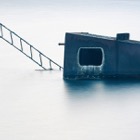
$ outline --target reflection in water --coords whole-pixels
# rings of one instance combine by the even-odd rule
[[[140,123],[139,117],[140,117],[139,109],[140,103],[140,80],[99,80],[85,81],[79,80],[81,81],[64,81],[65,89],[65,94],[67,94],[66,107],[68,112],[67,117],[70,125],[76,133],[80,130],[82,138],[87,134],[87,139],[91,139],[88,137],[94,137],[94,139],[112,139],[112,138],[116,140],[121,138],[124,139],[126,138],[131,140],[130,136],[133,137],[133,134],[138,132],[137,130],[139,127],[138,123]],[[77,130],[75,129],[75,123]],[[140,135],[135,134],[138,136]]]
[[[102,81],[105,87],[105,88],[113,90],[114,88],[114,90],[117,89],[124,89],[128,90],[132,88],[134,88],[134,89],[140,86],[140,80],[138,79],[121,79],[123,80],[119,79],[120,80],[116,79],[117,80],[113,79],[115,80],[104,80]]]
[[[131,92],[135,91],[140,87],[140,83],[139,79],[127,79],[123,80],[113,79],[114,80],[108,79],[109,80],[103,79],[99,79],[101,80],[80,80],[76,81],[72,80],[66,80],[64,81],[66,89],[70,95],[71,95],[75,96],[80,95],[80,96],[84,94],[86,96],[90,95],[91,94],[95,94],[95,93],[100,91],[101,89],[105,92],[104,93],[108,94],[110,91],[111,93],[112,94],[116,93],[119,94],[121,90],[122,91],[129,91],[129,93],[125,92],[122,93],[125,94],[129,94]]]
[[[88,94],[89,89],[91,89],[94,85],[94,81],[86,80],[75,80],[77,81],[73,80],[66,80],[64,81],[65,85],[65,86],[68,92],[74,95],[76,94],[80,94],[80,96],[83,94]]]

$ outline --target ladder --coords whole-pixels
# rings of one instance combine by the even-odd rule
[[[59,70],[61,70],[64,68],[58,64],[48,57],[41,52],[21,37],[11,30],[5,26],[1,23],[0,24],[0,38],[7,42],[7,43],[11,45],[23,54],[34,62],[45,70],[52,70],[53,68],[52,69],[52,64],[53,64],[59,68]],[[28,51],[29,52],[25,51],[25,48],[27,49],[28,47]],[[37,56],[38,57],[36,60],[35,56]],[[49,65],[49,69],[48,66],[46,67],[47,64]],[[34,56],[34,54],[35,54],[37,55]],[[47,61],[47,63],[45,62]]]

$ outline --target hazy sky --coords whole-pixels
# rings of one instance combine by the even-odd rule
[[[26,6],[41,5],[55,5],[66,6],[66,5],[70,6],[74,6],[77,5],[75,6],[86,5],[91,6],[105,4],[103,5],[108,5],[110,2],[115,4],[122,3],[126,3],[126,5],[129,1],[129,3],[132,2],[132,4],[136,2],[139,2],[139,0],[132,0],[134,1],[130,0],[69,0],[71,1],[63,0],[11,0],[13,1],[8,0],[5,0],[1,1],[1,7],[2,5],[15,6],[13,5],[18,6]]]

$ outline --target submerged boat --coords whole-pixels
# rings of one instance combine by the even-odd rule
[[[33,46],[21,37],[7,27],[0,23],[0,38],[15,48],[27,57],[38,65],[45,70],[52,70],[52,64],[59,68],[63,70],[63,79],[87,79],[110,78],[140,78],[140,41],[136,41],[130,40],[130,33],[119,33],[114,37],[103,36],[80,32],[82,33],[66,33],[65,37],[65,41],[64,46],[65,44],[64,59],[64,67],[62,67]],[[28,47],[28,52],[25,51],[25,47]],[[49,61],[49,65],[45,66]],[[36,53],[38,57],[37,60]]]
[[[108,78],[140,78],[140,42],[138,41],[134,41],[129,39],[130,35],[129,33],[119,33],[114,37],[103,36],[86,33],[66,33],[65,37],[65,41],[64,46],[65,44],[64,59],[64,68],[63,75],[64,79],[87,79]]]

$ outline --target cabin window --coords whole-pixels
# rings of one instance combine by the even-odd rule
[[[103,50],[101,48],[97,47],[98,48],[80,48],[79,53],[79,64],[82,66],[101,66],[103,62]]]

